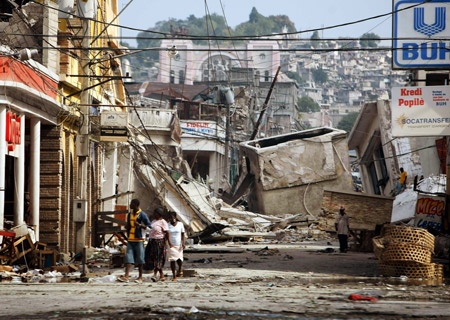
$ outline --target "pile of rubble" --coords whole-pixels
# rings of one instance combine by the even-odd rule
[[[146,190],[152,190],[159,201],[168,210],[176,212],[179,220],[184,224],[189,235],[194,241],[211,242],[241,240],[246,241],[250,240],[257,241],[267,240],[300,241],[307,239],[320,240],[330,238],[326,232],[330,228],[322,228],[321,225],[326,225],[325,216],[314,217],[310,214],[299,214],[282,217],[265,215],[247,211],[243,208],[236,208],[215,197],[207,184],[201,182],[191,178],[187,175],[171,170],[149,160],[145,152],[136,152],[138,166],[134,166],[134,171],[140,182],[144,185]]]
[[[46,243],[35,241],[34,231],[23,224],[7,230],[0,231],[0,235],[3,239],[0,245],[0,279],[9,279],[20,276],[24,282],[33,281],[43,278],[53,278],[61,276],[64,274],[75,272],[79,269],[74,260],[67,257],[66,261],[60,261],[62,255],[56,250],[47,247]]]
[[[384,276],[397,277],[405,276],[409,278],[415,279],[438,280],[442,281],[443,277],[443,265],[431,262],[431,258],[434,250],[434,244],[435,240],[434,236],[424,229],[405,226],[388,225],[383,228],[383,235],[373,239],[374,251],[380,261],[379,268],[380,274]]]

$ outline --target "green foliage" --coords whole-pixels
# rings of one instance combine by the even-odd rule
[[[319,33],[316,29],[316,32],[315,30],[310,38],[312,40],[316,40],[320,39]],[[319,47],[320,42],[318,41],[311,41],[311,45],[314,49],[315,48]]]
[[[157,22],[153,28],[149,28],[148,30],[166,33],[175,32],[184,32],[190,35],[201,36],[213,35],[218,36],[230,36],[230,31],[232,36],[247,36],[277,33],[281,33],[283,28],[287,27],[288,32],[296,32],[295,24],[285,15],[281,15],[265,17],[258,12],[256,8],[253,8],[249,16],[249,21],[240,24],[233,30],[228,30],[225,20],[222,15],[214,14],[208,15],[208,20],[203,17],[198,18],[193,15],[189,15],[186,19],[170,19]],[[156,48],[160,47],[161,40],[155,39],[143,39],[146,38],[159,38],[163,35],[145,32],[139,32],[137,40],[137,49]],[[146,51],[135,55],[135,63],[136,67],[149,67],[159,60],[159,51]],[[207,40],[194,40],[193,43],[203,45],[209,44]],[[220,45],[232,44],[228,41],[219,41]],[[217,47],[217,41],[210,43]]]
[[[377,34],[373,33],[366,33],[361,36],[360,44],[362,48],[375,48],[377,47],[379,42],[380,42],[380,38]]]
[[[266,17],[260,14],[254,6],[249,16],[249,21],[239,24],[235,29],[234,34],[238,36],[244,36],[259,35],[275,33],[281,33],[283,29],[286,25],[288,32],[295,32],[296,30],[294,23],[290,20],[288,16],[284,15],[272,16]]]
[[[318,112],[320,111],[320,107],[318,103],[314,101],[311,97],[305,96],[300,97],[297,102],[297,107],[299,112]]]
[[[121,40],[120,45],[127,48],[133,48],[133,46],[131,46],[128,42],[122,41]]]
[[[297,72],[288,71],[287,73],[286,71],[286,75],[291,79],[295,80],[299,85],[305,82]]]
[[[328,76],[327,72],[322,69],[323,68],[313,69],[312,72],[313,78],[315,82],[322,84],[328,81]]]
[[[339,129],[344,130],[348,133],[351,131],[354,124],[357,118],[359,113],[357,112],[351,112],[344,116],[338,124],[337,127]]]

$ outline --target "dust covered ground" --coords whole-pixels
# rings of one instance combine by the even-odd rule
[[[56,318],[61,319],[93,318],[98,319],[295,319],[450,319],[450,290],[446,284],[420,283],[411,283],[406,279],[389,279],[376,277],[378,262],[373,253],[350,252],[346,253],[327,252],[326,248],[337,248],[337,243],[306,242],[294,244],[251,244],[211,246],[200,246],[202,250],[210,248],[214,252],[196,253],[186,253],[185,269],[195,270],[197,275],[180,279],[175,282],[171,281],[170,271],[166,263],[167,281],[154,283],[150,280],[151,274],[145,274],[143,284],[131,283],[108,282],[112,277],[102,277],[109,273],[114,276],[124,274],[122,269],[108,269],[95,264],[91,269],[93,273],[89,282],[83,283],[69,279],[54,283],[22,283],[18,280],[0,283],[0,315],[7,318],[22,319]],[[379,299],[376,301],[352,301],[347,298],[353,294]],[[219,252],[222,250],[234,251],[229,253]],[[137,276],[137,269],[131,274]]]

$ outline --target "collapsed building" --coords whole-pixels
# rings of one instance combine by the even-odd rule
[[[244,159],[248,177],[251,181],[250,193],[248,200],[250,210],[270,215],[281,216],[287,214],[295,214],[301,212],[317,217],[321,208],[323,190],[331,187],[349,191],[352,191],[352,179],[349,170],[347,141],[345,131],[325,127],[241,143],[241,152]]]

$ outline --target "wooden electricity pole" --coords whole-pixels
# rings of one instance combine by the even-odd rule
[[[271,97],[274,86],[277,80],[278,75],[280,71],[281,67],[279,66],[277,70],[275,75],[268,93],[264,103],[258,119],[253,132],[250,138],[250,140],[254,140],[256,137],[258,133],[264,114],[266,110]]]

